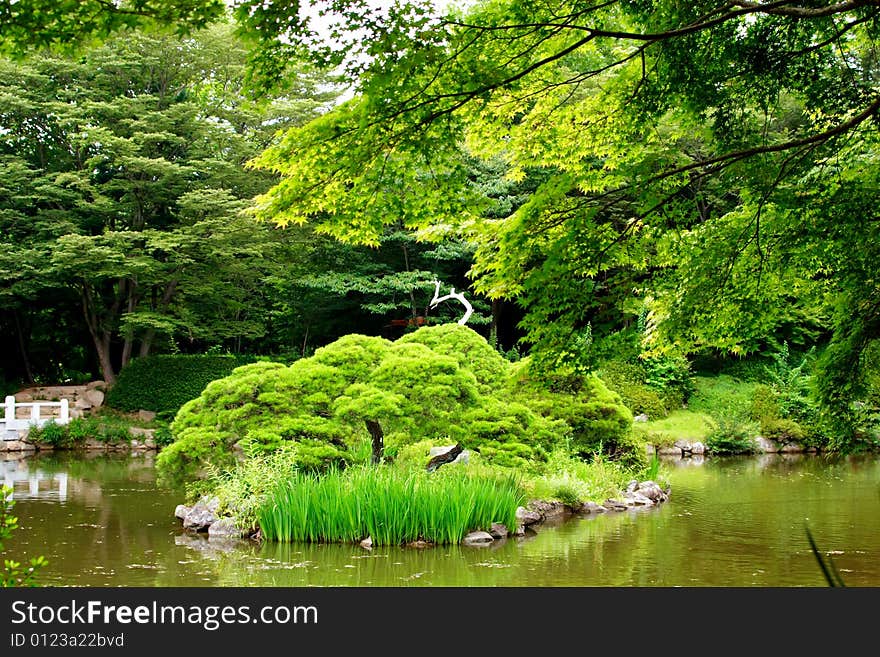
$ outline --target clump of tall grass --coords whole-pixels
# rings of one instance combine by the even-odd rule
[[[460,468],[448,467],[434,473],[401,470],[391,467],[354,467],[343,471],[333,470],[321,475],[299,471],[293,473],[272,491],[256,514],[264,539],[283,542],[356,542],[370,535],[374,545],[394,545],[422,539],[434,543],[459,543],[469,530],[488,529],[494,521],[504,524],[512,532],[516,526],[516,508],[525,501],[524,493],[515,476],[477,477]]]
[[[633,476],[633,470],[600,454],[596,454],[591,461],[585,461],[562,450],[552,452],[542,472],[535,475],[527,484],[529,496],[534,499],[549,500],[557,500],[573,506],[578,502],[589,501],[601,501],[619,494]]]

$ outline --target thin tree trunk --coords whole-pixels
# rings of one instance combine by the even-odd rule
[[[414,321],[418,314],[415,297],[412,288],[410,288],[409,295],[411,303],[411,313]],[[408,250],[405,242],[402,246],[403,250],[405,266],[406,271],[409,272],[410,268],[408,254]]]
[[[371,463],[376,464],[380,463],[384,449],[384,436],[383,431],[379,423],[374,420],[366,420],[366,426],[372,440],[372,450]]]
[[[26,347],[18,309],[13,313],[17,331],[19,348],[27,379],[30,384],[34,384],[34,378]]]
[[[95,344],[97,351],[99,363],[104,381],[111,385],[116,382],[116,376],[112,365],[111,350],[111,336],[109,332],[104,331],[100,339],[94,336]]]
[[[149,355],[153,341],[155,337],[155,330],[149,328],[144,335],[141,340],[139,352],[139,357],[145,357]]]
[[[111,359],[111,335],[109,331],[99,329],[99,323],[91,300],[92,294],[84,283],[81,294],[83,311],[87,326],[95,347],[103,379],[109,384],[115,383],[116,378]]]

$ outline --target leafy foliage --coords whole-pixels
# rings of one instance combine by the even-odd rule
[[[457,442],[480,453],[486,462],[509,466],[541,461],[554,446],[570,438],[577,451],[586,453],[602,449],[615,453],[624,448],[632,416],[616,397],[593,375],[569,381],[569,390],[553,392],[528,373],[528,360],[511,364],[494,351],[482,337],[462,325],[424,327],[394,343],[375,337],[352,334],[317,350],[314,355],[287,366],[263,361],[235,369],[230,376],[210,383],[198,398],[183,405],[172,426],[176,441],[160,453],[157,464],[165,473],[189,474],[209,464],[221,468],[234,462],[234,446],[250,454],[275,451],[284,445],[295,452],[298,465],[315,469],[355,461],[350,450],[368,438],[367,423],[377,423],[384,433],[389,453],[398,453],[404,446],[426,440]]]
[[[38,585],[36,577],[39,569],[48,564],[47,560],[42,556],[31,558],[27,566],[23,566],[22,563],[8,558],[3,560],[3,566],[0,572],[0,587],[33,587]],[[0,489],[0,553],[4,552],[3,542],[10,538],[14,530],[18,529],[18,519],[11,514],[15,503],[12,497],[13,491],[9,486],[3,485]]]

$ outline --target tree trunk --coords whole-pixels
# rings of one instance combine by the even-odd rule
[[[93,306],[91,292],[87,286],[83,285],[81,293],[83,311],[87,326],[95,347],[103,379],[110,385],[115,384],[116,376],[112,365],[111,350],[112,337],[110,331],[99,329],[99,321]]]
[[[151,350],[152,344],[155,337],[155,330],[149,328],[145,333],[141,340],[139,352],[139,357],[144,357],[148,356]]]
[[[101,336],[92,335],[94,341],[102,374],[103,380],[111,385],[116,382],[116,376],[113,368],[111,354],[111,336],[109,332],[104,331]]]
[[[379,423],[374,420],[366,420],[366,426],[372,440],[372,451],[371,464],[378,464],[381,460],[384,449],[384,436],[383,431]]]

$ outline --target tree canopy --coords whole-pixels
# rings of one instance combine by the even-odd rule
[[[428,237],[455,232],[477,244],[472,272],[476,289],[492,297],[516,298],[528,311],[523,325],[538,350],[585,359],[596,336],[594,321],[601,312],[634,318],[640,304],[647,308],[646,349],[695,351],[711,347],[746,354],[799,331],[822,332],[832,339],[824,367],[826,397],[840,411],[857,392],[859,364],[864,347],[878,336],[877,287],[869,263],[876,261],[880,71],[875,41],[880,31],[880,3],[870,0],[838,2],[534,2],[495,0],[443,15],[411,2],[381,19],[357,13],[358,3],[332,2],[333,10],[353,9],[346,26],[373,35],[366,57],[345,59],[342,50],[319,50],[320,57],[348,65],[359,92],[351,101],[288,135],[256,161],[283,176],[281,182],[260,199],[255,213],[283,224],[307,221],[339,239],[372,242],[391,218]],[[539,180],[528,199],[506,217],[488,219],[462,158],[501,159],[508,180]],[[268,54],[272,35],[261,33]]]

